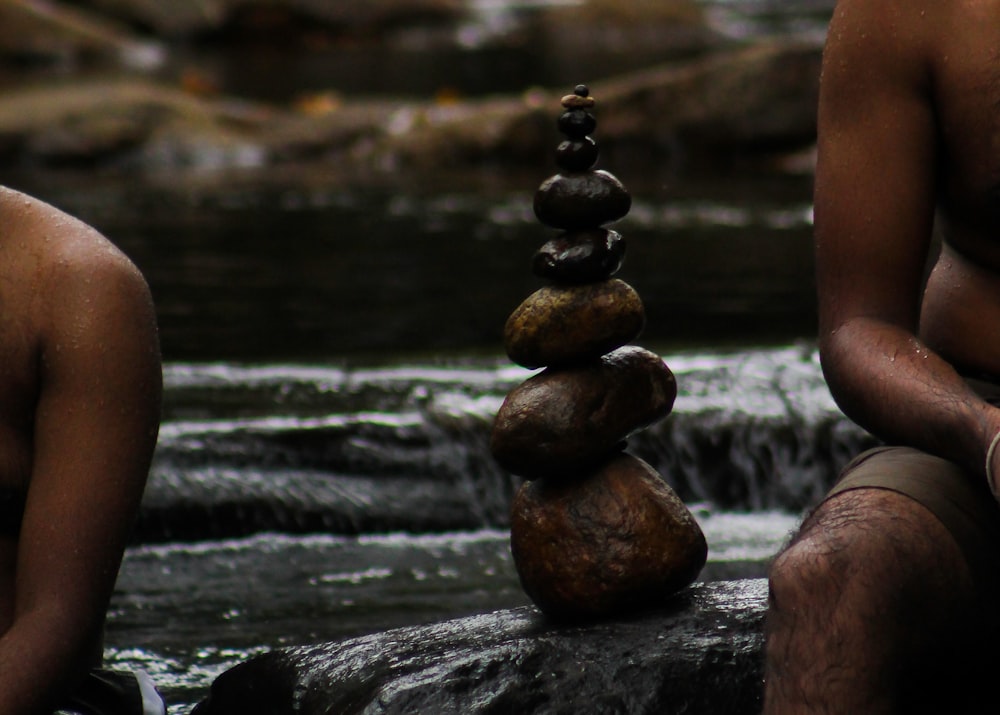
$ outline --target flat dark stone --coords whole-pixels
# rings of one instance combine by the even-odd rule
[[[617,231],[599,228],[563,233],[547,242],[533,255],[532,270],[535,275],[560,283],[581,284],[606,280],[618,272],[624,260],[626,249],[626,242]]]
[[[536,216],[541,222],[551,227],[564,230],[596,228],[623,218],[631,207],[631,197],[621,182],[614,175],[602,170],[577,173],[558,174],[545,180],[536,192],[533,205]]]

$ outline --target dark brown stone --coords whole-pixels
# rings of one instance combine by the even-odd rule
[[[574,108],[563,112],[559,117],[557,123],[559,131],[571,139],[581,139],[591,134],[595,131],[597,124],[596,120],[592,114],[583,109]]]
[[[532,270],[536,275],[556,282],[578,284],[600,281],[610,278],[621,268],[627,246],[621,235],[616,231],[599,228],[564,233],[545,243],[534,255],[532,261]]]
[[[595,141],[588,136],[578,140],[567,140],[560,143],[556,150],[556,162],[560,169],[569,172],[582,172],[591,169],[595,164],[599,156],[599,148]]]
[[[625,346],[592,362],[567,368],[549,368],[523,382],[508,394],[496,416],[491,437],[491,452],[499,464],[509,472],[528,478],[570,476],[588,472],[612,455],[628,436],[667,416],[673,407],[677,389],[674,375],[658,355],[637,346]]]
[[[661,603],[696,579],[707,559],[707,544],[701,529],[683,502],[650,465],[631,455],[620,454],[582,481],[569,483],[542,479],[524,483],[515,496],[511,519],[511,550],[524,591],[548,617],[558,620],[578,620],[628,614],[638,608]]]
[[[534,197],[534,212],[541,222],[554,228],[566,230],[598,227],[624,217],[631,207],[631,197],[620,181],[614,175],[602,170],[579,173],[558,174],[547,179],[541,184]]]
[[[630,342],[640,334],[645,324],[644,308],[638,293],[624,281],[612,279],[578,286],[545,286],[527,297],[509,317],[504,328],[504,343],[508,356],[516,363],[531,368],[556,365],[596,358]]]

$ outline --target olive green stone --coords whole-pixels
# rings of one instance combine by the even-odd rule
[[[570,621],[619,615],[631,615],[635,609],[662,603],[695,580],[706,562],[707,546],[703,532],[683,502],[651,466],[632,455],[620,454],[589,475],[572,482],[541,479],[524,483],[514,497],[511,515],[511,552],[524,590],[536,605],[551,619]]]
[[[515,362],[529,368],[555,365],[597,357],[628,343],[640,335],[645,323],[644,307],[638,293],[624,281],[613,279],[605,281],[575,286],[545,286],[527,297],[508,318],[504,328],[504,343],[508,356]]]

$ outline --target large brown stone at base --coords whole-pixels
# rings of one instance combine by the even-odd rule
[[[494,422],[490,447],[494,458],[507,471],[526,478],[568,476],[589,472],[613,454],[628,436],[669,415],[676,397],[677,387],[673,373],[657,354],[636,346],[625,346],[589,363],[561,368],[549,368],[523,382],[509,393],[500,408]]]
[[[504,343],[508,356],[515,362],[529,368],[549,366],[598,357],[632,341],[640,334],[645,324],[645,313],[641,299],[635,289],[618,278],[595,283],[576,286],[545,286],[527,297],[509,317],[504,327]]]
[[[524,591],[547,616],[559,620],[576,620],[626,614],[635,609],[661,603],[696,579],[707,559],[707,544],[701,529],[683,502],[650,465],[631,455],[621,453],[581,482],[538,480],[524,483],[514,498],[511,520],[511,549]]]

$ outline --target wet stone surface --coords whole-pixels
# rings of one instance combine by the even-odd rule
[[[578,481],[540,480],[525,482],[514,497],[511,520],[511,549],[523,589],[548,617],[561,621],[576,621],[629,613],[637,608],[661,601],[694,581],[708,558],[705,537],[688,508],[651,466],[630,454],[620,454],[589,476]]]
[[[568,172],[583,172],[593,167],[599,156],[599,149],[595,141],[587,136],[581,139],[564,141],[556,148],[556,161],[559,167]]]
[[[564,230],[596,227],[622,219],[631,209],[631,196],[620,181],[614,175],[602,170],[577,173],[557,174],[545,180],[539,187],[534,198],[534,212],[539,221],[551,227]]]
[[[560,365],[599,357],[622,346],[638,337],[645,323],[645,314],[639,294],[624,281],[613,279],[580,286],[545,286],[526,298],[507,320],[504,329],[504,344],[508,355],[514,362],[529,368]]]
[[[568,368],[548,368],[517,386],[508,394],[497,414],[491,437],[491,452],[501,467],[514,474],[528,478],[559,478],[588,473],[619,449],[626,437],[670,414],[678,388],[673,373],[658,355],[637,346],[625,346],[592,362]]]
[[[572,627],[553,623],[529,606],[433,624],[397,629],[355,639],[266,652],[224,673],[214,682],[210,695],[195,710],[193,715],[317,715],[331,713],[436,713],[443,715],[502,713],[716,713],[730,715],[758,715],[761,705],[763,625],[767,593],[765,579],[693,585],[639,614]]]
[[[626,242],[619,232],[611,230],[598,228],[563,233],[545,243],[534,255],[532,261],[532,270],[535,275],[560,283],[586,283],[595,282],[609,278],[619,271],[624,261]]]

